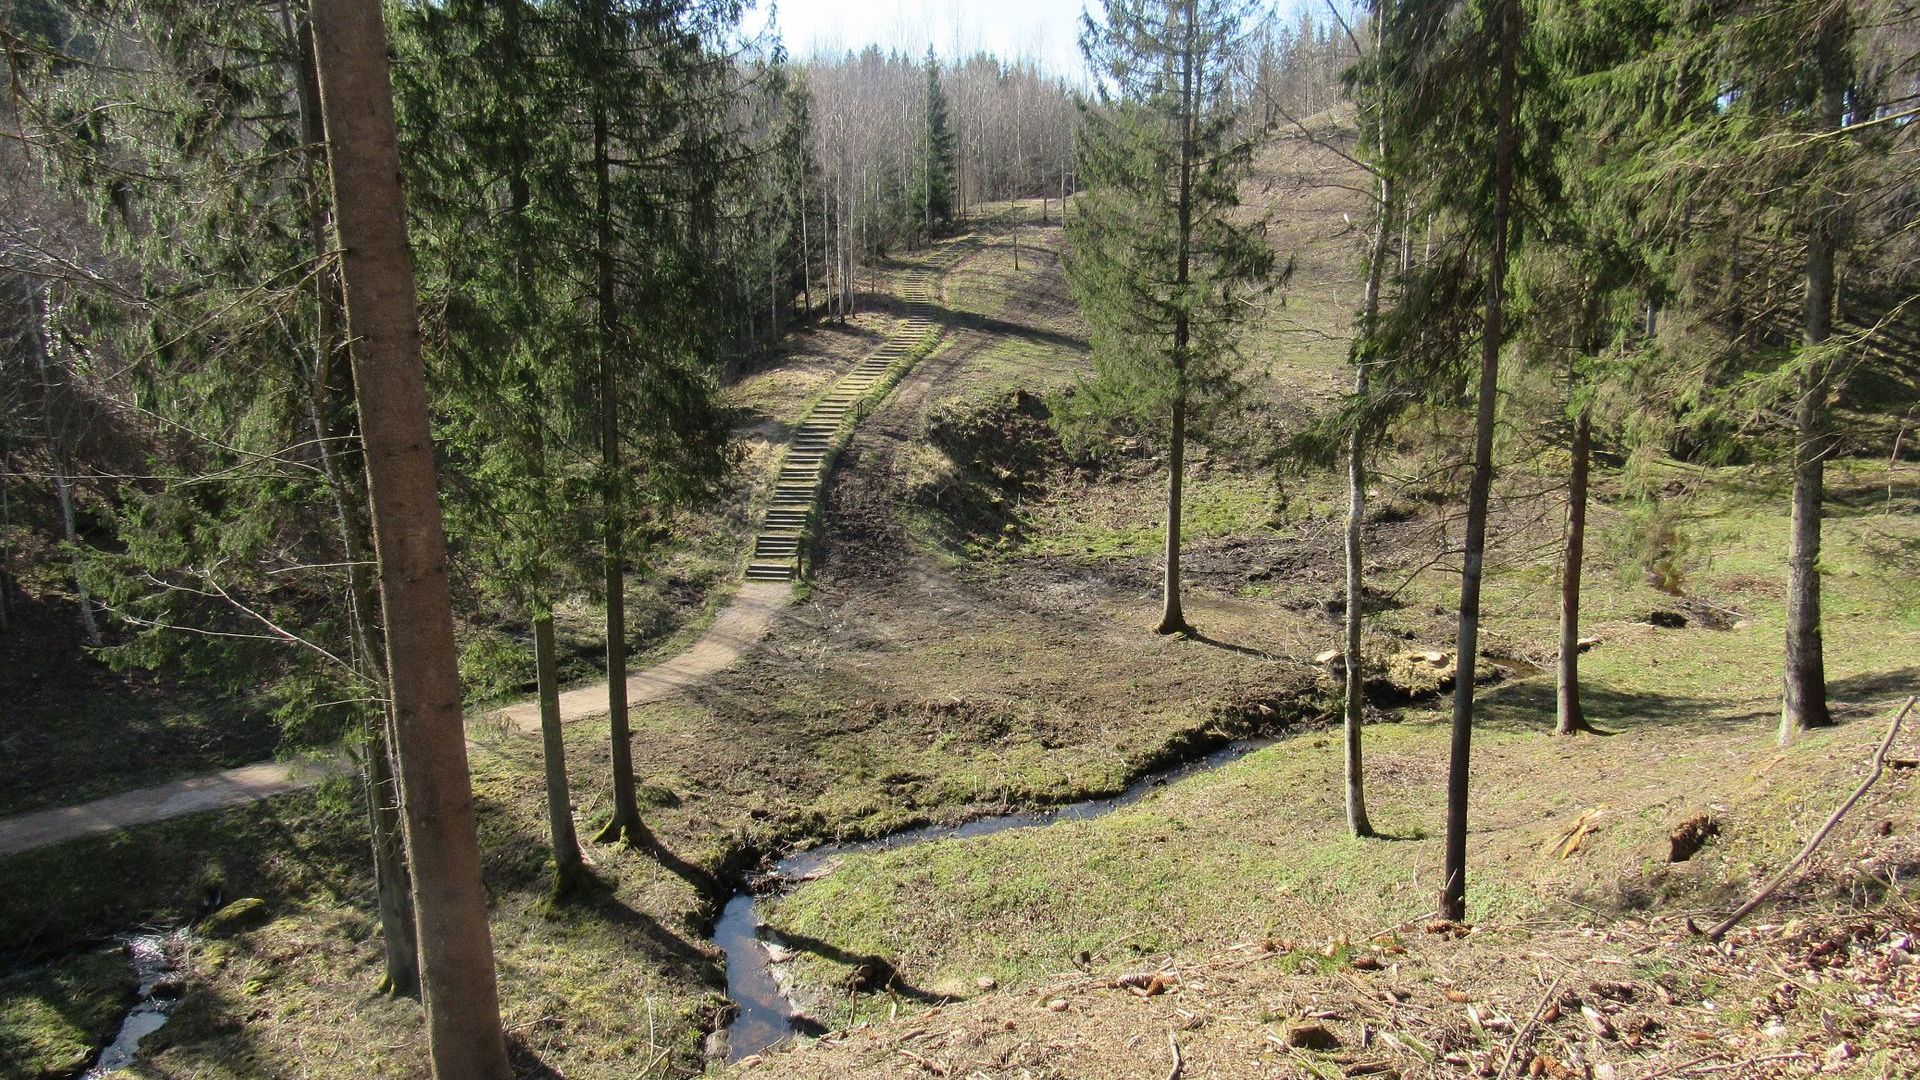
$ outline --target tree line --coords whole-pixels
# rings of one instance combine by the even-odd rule
[[[863,269],[870,270],[891,250],[945,233],[990,202],[1038,197],[1055,205],[1076,189],[1072,143],[1074,113],[1069,85],[1030,59],[1005,60],[982,52],[945,64],[930,50],[919,58],[870,46],[858,52],[816,56],[798,64],[813,101],[813,159],[819,175],[813,180],[811,204],[822,240],[823,273],[832,312],[843,315],[856,304]]]

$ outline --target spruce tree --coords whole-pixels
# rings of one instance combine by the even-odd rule
[[[925,57],[926,79],[923,130],[918,191],[921,229],[927,237],[935,236],[951,226],[954,213],[955,139],[950,123],[946,98],[941,81],[941,66],[930,46]]]
[[[1510,257],[1520,238],[1520,215],[1538,151],[1521,122],[1527,87],[1541,78],[1527,53],[1527,13],[1521,0],[1477,0],[1461,4],[1396,5],[1384,33],[1395,44],[1380,75],[1395,110],[1394,131],[1407,161],[1420,163],[1422,174],[1407,192],[1412,206],[1441,220],[1447,245],[1409,277],[1384,321],[1382,347],[1394,358],[1395,380],[1443,400],[1470,386],[1474,416],[1458,614],[1443,878],[1438,908],[1444,918],[1461,919],[1465,913],[1468,788],[1480,619],[1502,358],[1507,336]],[[1463,373],[1460,363],[1471,353],[1474,363]]]
[[[1095,374],[1079,401],[1093,415],[1161,427],[1168,455],[1163,604],[1156,633],[1189,633],[1180,594],[1181,504],[1189,423],[1232,404],[1244,384],[1236,333],[1249,299],[1270,287],[1275,259],[1261,228],[1238,220],[1239,185],[1251,165],[1252,143],[1235,135],[1239,127],[1229,92],[1230,63],[1248,29],[1253,5],[1222,0],[1106,0],[1099,19],[1086,15],[1080,45],[1096,78],[1091,95],[1082,101],[1076,160],[1086,195],[1069,224],[1068,278],[1092,328]]]
[[[415,959],[404,855],[389,764],[386,677],[368,563],[371,543],[358,467],[355,388],[347,369],[311,43],[299,6],[143,0],[130,5],[72,11],[56,38],[13,41],[44,62],[16,70],[22,123],[34,129],[53,182],[92,200],[102,240],[114,257],[139,270],[138,297],[104,287],[62,291],[45,310],[42,338],[62,359],[112,359],[120,375],[107,389],[158,427],[154,480],[120,487],[112,501],[118,550],[87,552],[88,575],[123,631],[102,655],[112,664],[184,670],[237,693],[260,693],[291,747],[358,735],[387,961],[384,984],[397,992],[411,991]],[[98,109],[105,99],[126,103],[124,110]]]
[[[524,615],[531,627],[533,678],[541,717],[555,896],[567,897],[584,881],[557,705],[559,691],[553,625],[555,603],[588,577],[591,525],[578,510],[588,471],[568,439],[586,422],[572,387],[580,378],[577,317],[567,305],[568,256],[549,227],[552,194],[541,181],[545,164],[569,153],[563,130],[549,123],[545,104],[556,91],[541,49],[549,34],[541,9],[521,1],[486,3],[464,2],[404,8],[396,14],[395,45],[400,58],[396,83],[423,295],[441,317],[428,344],[431,366],[441,385],[439,428],[449,466],[462,480],[462,498],[448,508],[448,529],[465,562],[476,568],[482,595],[497,597]]]

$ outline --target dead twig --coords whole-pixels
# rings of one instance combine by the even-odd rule
[[[1530,1017],[1514,1036],[1509,1045],[1500,1068],[1496,1074],[1496,1080],[1506,1080],[1515,1062],[1517,1054],[1529,1038],[1550,1006],[1554,1003],[1561,981],[1561,975],[1555,975]]]
[[[1706,932],[1708,942],[1718,942],[1734,926],[1767,899],[1790,879],[1835,828],[1843,816],[1858,802],[1885,771],[1887,755],[1898,733],[1902,723],[1920,701],[1920,695],[1913,695],[1894,717],[1885,736],[1874,754],[1870,773],[1844,802],[1834,812],[1788,864],[1730,916]]]
[[[949,1074],[949,1070],[944,1066],[921,1055],[903,1048],[896,1048],[896,1053],[924,1069],[935,1076],[944,1077]]]
[[[1177,1038],[1174,1033],[1169,1032],[1169,1042],[1172,1058],[1172,1064],[1166,1080],[1179,1080],[1183,1071],[1183,1060]]]
[[[1724,1057],[1726,1053],[1718,1051],[1702,1055],[1679,1064],[1662,1068],[1641,1078],[1641,1080],[1654,1080],[1686,1071],[1719,1057]]]

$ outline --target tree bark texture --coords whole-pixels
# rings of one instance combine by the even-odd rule
[[[1586,517],[1588,508],[1591,455],[1591,407],[1583,407],[1576,419],[1570,446],[1568,521],[1563,560],[1556,698],[1556,734],[1570,735],[1591,730],[1585,719],[1581,702],[1578,671],[1580,610]]]
[[[413,273],[408,248],[385,30],[376,0],[315,0],[312,16],[323,115],[329,143],[351,352],[360,404],[368,488],[387,631],[387,656],[420,948],[421,974],[433,1075],[440,1080],[507,1080],[512,1074],[505,1050],[467,757],[443,522],[438,500]]]

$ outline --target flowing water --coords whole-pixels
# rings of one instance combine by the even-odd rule
[[[922,827],[867,841],[825,846],[789,855],[772,868],[777,889],[824,875],[843,856],[887,851],[936,840],[973,838],[1004,831],[1096,818],[1129,805],[1168,783],[1223,766],[1278,740],[1238,740],[1198,759],[1143,776],[1117,795],[1049,808],[975,819],[958,825]],[[714,941],[726,955],[727,993],[737,1011],[727,1030],[730,1062],[767,1050],[791,1038],[796,1032],[795,1009],[775,974],[775,961],[762,934],[755,893],[743,889],[731,896],[714,928]]]
[[[164,1025],[180,1002],[179,987],[167,950],[168,944],[180,940],[178,932],[174,935],[145,934],[126,938],[126,944],[138,981],[138,1000],[125,1017],[115,1039],[103,1049],[95,1064],[84,1076],[84,1080],[93,1080],[125,1068],[134,1061],[141,1040]]]

